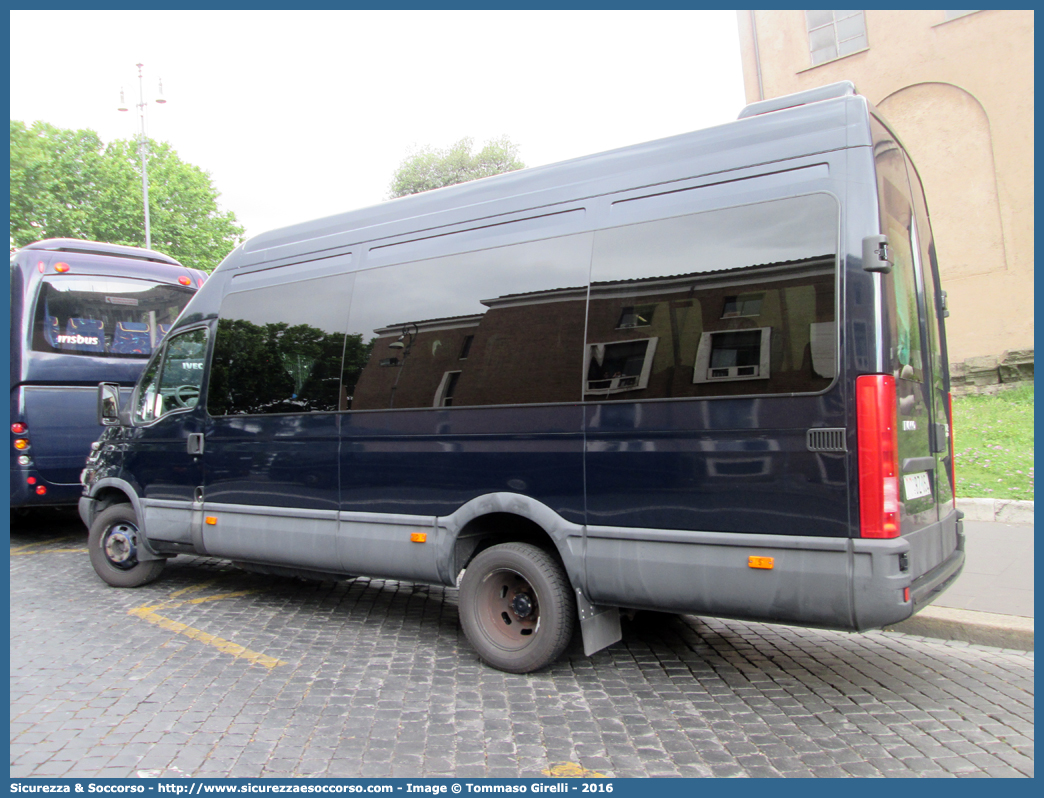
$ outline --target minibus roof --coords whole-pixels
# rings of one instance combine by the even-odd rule
[[[494,225],[504,215],[535,209],[560,210],[555,205],[633,188],[650,187],[857,146],[870,146],[869,103],[847,82],[748,106],[738,121],[544,166],[533,167],[395,199],[380,204],[270,231],[252,237],[226,259],[221,268],[231,269],[346,248],[362,243],[422,232],[435,235],[460,222],[484,221]]]

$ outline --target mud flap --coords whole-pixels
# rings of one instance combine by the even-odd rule
[[[583,595],[581,591],[577,588],[576,597],[585,655],[590,656],[622,639],[622,633],[619,608],[595,605],[591,604]]]

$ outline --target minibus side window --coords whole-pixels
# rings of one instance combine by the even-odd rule
[[[346,410],[368,410],[575,402],[580,400],[583,335],[592,234],[588,232],[380,267],[356,273],[342,377]]]
[[[219,315],[206,409],[213,416],[335,411],[339,408],[341,358],[345,347],[345,329],[351,292],[351,275],[336,275],[256,288],[228,294],[223,301]]]
[[[206,329],[196,329],[176,336],[168,340],[161,359],[154,360],[149,366],[141,382],[135,414],[136,421],[151,422],[173,411],[194,407],[198,402],[204,369],[206,350]]]
[[[813,392],[827,389],[837,374],[836,252],[839,221],[838,204],[830,194],[814,194],[599,230],[595,236],[585,358],[584,399],[598,401]]]

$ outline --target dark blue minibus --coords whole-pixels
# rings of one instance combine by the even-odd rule
[[[261,573],[331,578],[363,576],[458,586],[462,628],[483,661],[513,673],[543,668],[562,653],[578,625],[588,655],[621,639],[620,612],[658,610],[858,631],[906,620],[953,582],[964,564],[963,528],[955,506],[944,295],[921,180],[898,138],[867,100],[847,82],[751,105],[733,123],[571,161],[478,180],[259,235],[229,254],[198,293],[150,360],[128,403],[114,385],[99,385],[99,415],[107,427],[84,472],[80,514],[89,527],[90,559],[103,581],[126,588],[150,582],[178,554],[216,556]]]
[[[127,396],[153,350],[159,345],[180,312],[205,279],[204,272],[187,268],[162,253],[130,247],[69,239],[52,239],[30,244],[11,255],[10,336],[11,510],[77,504],[81,491],[80,476],[93,443],[102,431],[97,418],[97,385],[101,380],[125,386]]]

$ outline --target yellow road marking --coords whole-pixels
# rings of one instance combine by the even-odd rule
[[[217,580],[211,580],[193,585],[174,592],[165,600],[155,605],[145,605],[130,609],[127,613],[167,630],[215,647],[222,652],[263,666],[270,669],[287,664],[286,662],[251,650],[230,641],[160,615],[156,610],[165,610],[244,596],[258,592],[253,590],[236,591],[194,598],[183,601],[171,600],[204,590],[213,584]]]
[[[239,597],[256,593],[258,591],[252,590],[244,590],[225,593],[218,595],[191,599],[182,603],[196,605],[212,601],[222,600],[228,598],[232,598]]]
[[[581,765],[571,762],[561,762],[551,764],[548,768],[541,771],[543,775],[551,777],[564,778],[605,778],[604,774],[598,772],[585,769]]]
[[[144,606],[130,609],[127,613],[143,619],[164,629],[190,638],[214,647],[226,654],[258,664],[270,669],[287,664],[286,662],[251,650],[227,640],[157,614],[152,607]]]
[[[190,593],[197,592],[206,588],[213,584],[217,580],[210,580],[181,589],[170,594],[170,598],[177,598]]]
[[[87,548],[52,549],[46,550],[42,547],[59,542],[81,539],[76,536],[64,536],[58,538],[15,546],[10,549],[10,555],[20,555],[41,553],[64,552],[87,552]]]

